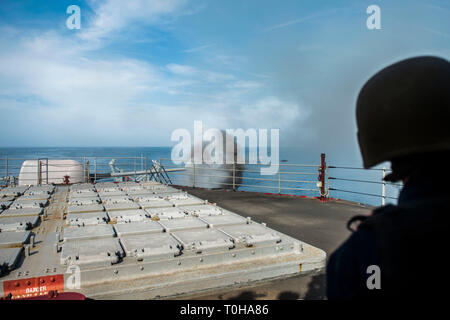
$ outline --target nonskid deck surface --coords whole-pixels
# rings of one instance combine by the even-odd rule
[[[325,252],[254,221],[182,191],[156,182],[136,182],[80,184],[68,186],[56,186],[10,187],[0,190],[1,201],[0,226],[0,263],[2,270],[0,281],[0,295],[16,298],[46,294],[49,290],[76,291],[93,298],[160,298],[176,296],[298,274],[323,268],[325,261]]]

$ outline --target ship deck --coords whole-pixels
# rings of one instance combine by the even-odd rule
[[[251,285],[320,270],[325,266],[326,253],[319,248],[268,227],[272,222],[268,219],[259,223],[250,219],[254,208],[248,205],[240,206],[238,214],[214,204],[217,199],[202,199],[192,194],[202,190],[191,190],[190,194],[155,181],[88,184],[84,183],[67,186],[53,186],[49,185],[8,187],[0,190],[3,200],[0,215],[0,263],[1,269],[0,296],[15,299],[45,295],[55,290],[79,292],[92,299],[143,299],[186,298],[191,294],[203,295],[214,294],[219,290],[230,291],[242,285]],[[263,201],[265,196],[256,195],[255,203]],[[234,193],[213,191],[222,197]]]
[[[219,190],[181,188],[200,198],[217,203],[217,205],[246,217],[247,216],[260,223],[267,223],[267,226],[290,236],[304,241],[327,252],[327,257],[351,234],[346,228],[346,223],[352,216],[360,214],[369,214],[373,207],[361,205],[356,203],[340,200],[331,200],[324,203],[314,198],[307,198],[284,195],[267,194],[254,192],[238,192]],[[213,292],[208,294],[185,297],[192,299],[326,299],[326,287],[325,270],[321,272],[295,276],[285,279],[280,279],[251,286]]]

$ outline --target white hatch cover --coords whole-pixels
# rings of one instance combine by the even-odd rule
[[[22,248],[8,248],[4,249],[0,249],[0,276],[4,273],[6,273],[12,270],[15,266],[19,258],[22,251]]]
[[[141,209],[137,209],[139,210],[120,210],[112,211],[108,212],[108,215],[113,223],[122,223],[139,222],[143,221],[148,220],[147,216],[147,212]]]
[[[120,239],[127,256],[136,257],[138,261],[144,260],[144,261],[165,259],[172,258],[179,255],[181,251],[181,246],[169,233],[162,233],[158,234],[151,234],[127,236],[121,237]]]
[[[123,196],[121,197],[126,196],[126,194],[125,192],[120,190],[110,191],[98,190],[98,193],[101,198],[114,197]]]
[[[38,186],[32,186],[24,193],[27,194],[52,194],[55,188],[55,186],[51,185],[42,185]]]
[[[154,194],[149,191],[149,190],[144,189],[141,189],[137,190],[125,191],[127,192],[125,193],[133,199],[140,196],[149,196]]]
[[[188,214],[192,216],[200,217],[213,216],[222,215],[224,214],[224,210],[214,205],[208,204],[204,204],[204,205],[182,207],[178,207],[183,210]]]
[[[95,225],[102,224],[107,224],[109,220],[108,216],[107,216],[106,212],[101,211],[99,212],[80,213],[72,214],[68,214],[66,217],[66,223],[67,225],[76,226]]]
[[[0,209],[4,210],[8,208],[13,202],[13,200],[7,200],[1,199],[0,202]]]
[[[120,185],[121,189],[126,192],[128,191],[145,190],[145,187],[143,185],[136,183],[132,184],[126,185]]]
[[[37,224],[39,220],[39,216],[31,216],[29,217],[18,217],[0,218],[0,230],[3,231],[21,231],[28,230],[32,228]]]
[[[183,193],[180,192],[176,193],[171,193],[157,194],[160,196],[177,206],[190,205],[198,205],[207,203],[207,201],[190,195],[186,193]]]
[[[154,195],[142,195],[138,196],[134,196],[132,197],[134,201],[138,202],[141,207],[145,209],[148,208],[156,208],[173,207],[173,204],[166,200],[161,197]]]
[[[171,187],[163,185],[154,185],[152,186],[147,186],[146,189],[150,191],[158,194],[161,193],[177,193],[181,192],[181,190]]]
[[[146,209],[146,210],[150,215],[151,218],[155,220],[162,219],[170,219],[185,218],[187,215],[184,211],[179,208],[173,207],[169,207],[171,208],[166,208]]]
[[[123,193],[122,192],[121,188],[117,185],[111,185],[113,186],[97,184],[96,186],[96,190],[100,193],[111,193],[111,194],[119,192],[119,193]]]
[[[95,266],[106,266],[117,263],[124,257],[124,252],[117,238],[105,238],[107,239],[85,240],[70,241],[62,244],[60,263],[63,265],[73,264]]]
[[[207,224],[211,228],[223,226],[234,225],[243,224],[247,224],[248,220],[240,216],[234,215],[214,215],[216,216],[210,215],[212,216],[203,216],[199,218]]]
[[[19,197],[14,203],[12,203],[10,207],[13,208],[19,209],[28,208],[38,208],[46,206],[48,204],[48,200],[31,200],[23,199],[23,197]]]
[[[281,242],[281,238],[275,231],[257,223],[251,222],[253,223],[248,224],[229,226],[223,226],[218,229],[222,231],[227,234],[234,239],[237,245],[240,244],[248,247],[250,246],[271,244],[275,244]]]
[[[173,232],[172,234],[183,246],[184,250],[183,252],[189,251],[197,253],[219,251],[226,249],[230,249],[234,247],[233,239],[220,231],[215,229],[196,229],[192,230]]]
[[[7,187],[0,190],[0,197],[5,196],[19,196],[23,194],[28,188],[28,186],[17,186],[15,187]]]
[[[114,196],[105,196],[101,197],[102,202],[105,203],[123,203],[132,202],[131,198],[129,196],[125,195],[118,195]]]
[[[51,196],[50,194],[46,193],[25,193],[25,194],[19,197],[18,200],[48,200]]]
[[[178,219],[162,220],[158,221],[164,228],[166,232],[170,232],[177,231],[192,229],[201,228],[207,228],[208,225],[204,222],[197,218],[193,217],[192,218]]]
[[[25,243],[27,243],[31,234],[30,231],[17,231],[15,232],[0,232],[0,248],[16,247],[21,246]]]
[[[68,199],[70,200],[68,201],[73,201],[77,199],[90,198],[97,198],[98,196],[99,195],[95,192],[87,192],[83,193],[70,193]]]
[[[85,183],[81,183],[79,184],[72,184],[70,187],[70,191],[87,191],[92,190],[90,191],[95,191],[95,189],[94,185]]]
[[[113,229],[111,225],[98,225],[94,226],[86,226],[82,227],[74,226],[65,227],[64,230],[64,238],[63,236],[64,241],[72,240],[91,239],[95,239],[113,237],[115,234]]]
[[[140,208],[140,206],[136,203],[132,201],[128,201],[130,202],[120,202],[116,203],[108,202],[104,203],[105,210],[109,211],[120,210],[135,210]]]
[[[88,197],[76,198],[69,198],[69,205],[87,205],[98,204],[100,203],[100,199],[96,196],[95,197],[87,196]]]
[[[72,205],[68,206],[67,212],[70,213],[78,213],[89,212],[104,211],[104,207],[100,204],[88,204],[84,205]]]
[[[29,216],[37,216],[43,213],[43,208],[39,207],[37,208],[21,208],[23,209],[10,208],[4,211],[0,214],[0,217],[10,217]]]
[[[134,235],[144,234],[157,233],[163,233],[163,227],[155,221],[150,220],[145,222],[139,222],[123,223],[114,225],[114,229],[119,237],[123,237],[121,236]]]

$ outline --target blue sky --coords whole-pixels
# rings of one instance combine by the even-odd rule
[[[450,6],[448,1],[324,1],[150,0],[58,1],[42,0],[14,1],[2,0],[0,4],[0,111],[2,121],[0,146],[171,146],[170,133],[177,128],[193,129],[193,120],[202,120],[205,126],[220,128],[279,128],[281,146],[295,146],[306,152],[329,152],[337,159],[359,159],[354,116],[355,101],[359,90],[366,80],[379,69],[403,58],[426,54],[450,58]],[[368,30],[366,26],[366,9],[371,3],[381,7],[381,30]],[[73,3],[81,8],[81,30],[66,29],[66,8]]]

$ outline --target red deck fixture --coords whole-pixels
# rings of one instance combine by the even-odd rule
[[[64,184],[67,185],[70,183],[69,178],[71,178],[67,175],[65,175],[64,178]]]
[[[318,170],[319,172],[318,181],[319,179],[320,191],[320,199],[322,202],[326,201],[325,181],[326,169],[325,153],[321,153],[321,164]]]

